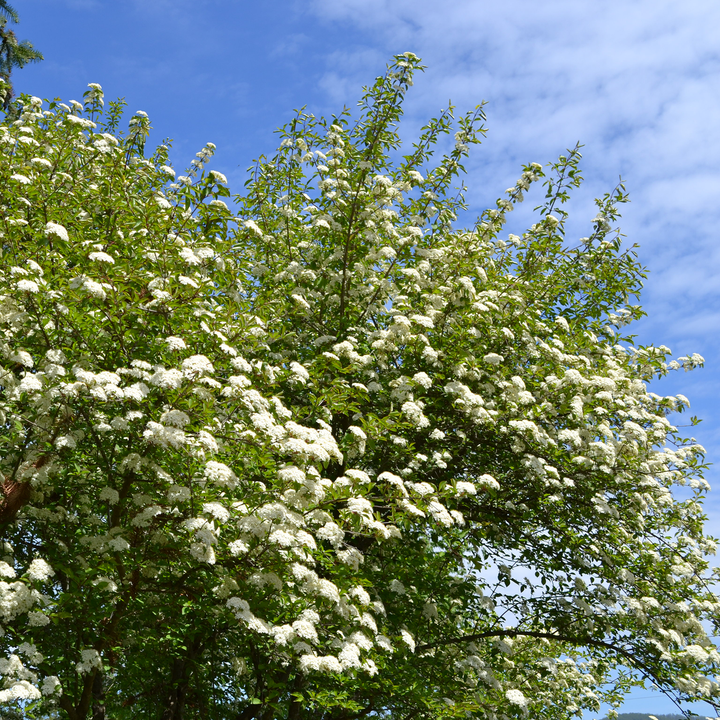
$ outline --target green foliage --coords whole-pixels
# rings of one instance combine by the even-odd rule
[[[16,24],[20,21],[16,10],[4,0],[0,0],[0,95],[3,101],[3,108],[6,112],[11,104],[14,94],[11,78],[12,71],[16,68],[20,69],[29,63],[37,62],[43,59],[43,55],[27,40],[18,41],[14,31],[7,28],[8,21]]]

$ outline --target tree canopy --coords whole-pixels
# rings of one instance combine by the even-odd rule
[[[26,65],[44,59],[42,54],[27,40],[18,41],[14,31],[7,28],[8,21],[15,23],[19,23],[19,16],[13,7],[5,0],[0,0],[0,93],[3,109],[7,112],[14,96],[14,91],[11,79],[12,71],[16,68],[22,68]]]
[[[672,360],[666,346],[636,346],[624,327],[643,315],[636,301],[645,272],[616,229],[623,185],[600,198],[586,238],[566,238],[567,200],[582,181],[577,147],[548,167],[528,163],[514,186],[469,228],[457,222],[466,205],[462,163],[484,134],[482,105],[455,120],[452,107],[430,120],[411,149],[402,150],[397,127],[419,58],[405,52],[365,92],[357,110],[323,120],[302,111],[281,132],[280,149],[254,164],[242,194],[231,196],[224,175],[206,168],[215,146],[207,144],[182,176],[169,167],[167,142],[145,155],[150,119],[138,112],[121,133],[121,102],[104,111],[102,88],[91,84],[81,105],[20,98],[16,121],[0,124],[0,247],[0,470],[2,474],[0,592],[0,708],[26,717],[187,719],[568,718],[619,700],[632,684],[647,679],[678,700],[716,701],[719,656],[712,639],[720,607],[708,558],[716,544],[703,534],[703,449],[668,419],[689,404],[683,396],[660,397],[647,389],[653,377],[703,364],[696,354]],[[537,182],[546,188],[533,225],[520,236],[505,232],[507,217]]]

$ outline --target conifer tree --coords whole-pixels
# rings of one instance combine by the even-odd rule
[[[12,73],[15,68],[22,68],[29,63],[37,62],[43,59],[43,55],[27,40],[19,41],[14,31],[8,28],[8,23],[19,23],[19,17],[15,9],[5,0],[0,0],[0,79],[4,85],[3,109],[7,112],[14,96],[14,90],[11,78]]]

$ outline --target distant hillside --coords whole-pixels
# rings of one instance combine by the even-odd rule
[[[649,720],[649,714],[645,713],[619,713],[616,720]],[[684,720],[684,716],[679,714],[653,714],[659,720]],[[603,720],[607,720],[607,718],[603,718]]]

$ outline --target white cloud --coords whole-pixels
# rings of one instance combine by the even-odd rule
[[[592,198],[612,189],[621,174],[633,201],[624,207],[620,225],[630,243],[640,243],[639,260],[651,270],[641,298],[649,317],[638,325],[639,341],[668,344],[677,354],[698,351],[707,359],[706,369],[689,376],[683,373],[672,381],[673,388],[690,396],[694,413],[709,418],[695,432],[715,458],[720,452],[720,419],[714,412],[720,386],[720,245],[716,236],[720,221],[720,104],[720,56],[717,45],[720,5],[709,0],[678,3],[671,0],[614,0],[578,3],[573,0],[458,0],[439,3],[435,0],[313,0],[311,7],[324,24],[347,28],[349,41],[343,49],[325,56],[326,70],[321,83],[330,104],[353,102],[372,69],[378,75],[391,55],[411,49],[429,66],[407,97],[403,136],[411,139],[421,124],[452,99],[459,112],[487,99],[488,137],[467,163],[469,198],[474,214],[491,204],[515,178],[522,162],[548,162],[577,141],[584,143],[582,169],[587,182],[571,205],[571,231],[583,236],[594,213]],[[512,218],[513,231],[522,230],[530,215],[525,207]],[[720,526],[720,503],[710,503],[712,526]]]
[[[720,71],[715,29],[720,19],[720,6],[713,2],[621,1],[578,3],[570,0],[483,2],[473,0],[439,3],[429,0],[314,0],[312,8],[326,22],[346,24],[356,31],[349,46],[326,57],[327,70],[321,82],[333,104],[356,96],[358,86],[368,82],[368,66],[380,72],[383,59],[409,48],[430,65],[424,77],[419,77],[407,103],[407,124],[416,126],[451,99],[459,109],[472,107],[483,98],[487,100],[489,137],[468,163],[470,189],[493,187],[485,202],[501,192],[524,161],[548,161],[578,140],[584,143],[584,168],[588,189],[596,195],[612,188],[621,172],[634,202],[624,210],[623,231],[641,245],[641,258],[653,271],[643,300],[659,307],[678,301],[663,297],[665,287],[683,295],[688,304],[677,308],[668,327],[667,314],[663,319],[665,334],[688,336],[687,316],[704,315],[717,296],[716,286],[720,268],[715,235],[720,219],[720,179],[715,171],[720,155],[720,96],[716,93]],[[696,339],[706,345],[701,326],[697,327]],[[592,210],[587,199],[581,203],[586,211]]]

